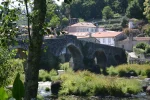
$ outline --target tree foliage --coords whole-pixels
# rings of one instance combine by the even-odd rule
[[[102,11],[103,17],[104,19],[108,19],[113,18],[114,13],[110,7],[108,6],[104,7],[104,9]]]
[[[126,13],[127,17],[131,18],[135,18],[140,19],[144,18],[143,14],[144,8],[143,6],[144,0],[134,0],[130,2],[126,11]]]
[[[9,9],[9,3],[11,2],[7,1],[6,2],[2,2],[2,4],[0,6],[0,12],[1,10],[0,15],[0,23],[1,21],[0,30],[0,45],[4,47],[4,46],[7,47],[8,45],[9,44],[13,42],[14,42],[14,38],[16,34],[17,30],[15,23],[17,19],[18,21],[18,15],[17,17],[18,13],[18,10],[16,9]]]
[[[144,5],[145,9],[144,7],[144,14],[149,21],[150,21],[150,0],[145,0]]]
[[[102,18],[102,11],[105,6],[110,6],[110,7],[114,12],[115,13],[124,14],[126,11],[126,9],[128,5],[128,0],[73,0],[71,4],[70,5],[69,7],[67,4],[62,4],[61,9],[61,10],[64,15],[68,15],[67,17],[69,17],[69,14],[72,18],[81,18],[85,20],[93,19]]]

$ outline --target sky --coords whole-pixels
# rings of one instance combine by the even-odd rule
[[[57,3],[55,4],[61,5],[61,3],[65,0],[53,0]],[[19,4],[15,1],[17,0],[12,0],[10,1],[14,1],[14,5],[18,5]],[[0,0],[0,5],[2,1],[7,1],[5,0]]]
[[[65,0],[58,0],[60,1],[57,0],[53,0],[57,3],[55,4],[61,5],[61,3]]]

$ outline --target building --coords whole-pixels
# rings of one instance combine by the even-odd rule
[[[128,28],[131,29],[133,29],[134,28],[133,19],[130,19],[128,24]]]
[[[88,32],[92,33],[99,32],[104,30],[104,28],[99,28],[101,27],[96,26],[92,23],[86,22],[81,22],[74,24],[70,26],[69,25],[67,29],[68,33],[79,32]]]
[[[121,32],[109,31],[105,31],[101,32],[98,32],[94,34],[93,33],[91,37],[94,37],[101,42],[99,43],[102,44],[113,46],[116,46],[116,43],[117,41],[125,39],[127,36]]]
[[[139,43],[144,42],[150,44],[150,37],[129,37],[121,41],[117,41],[116,46],[121,48],[125,49],[125,50],[130,52],[133,51],[133,47]]]
[[[72,32],[74,33],[69,33],[69,35],[74,35],[75,36],[80,40],[82,40],[95,43],[99,43],[101,42],[94,37],[91,37],[91,33],[89,32]]]

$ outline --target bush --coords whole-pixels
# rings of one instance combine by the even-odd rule
[[[145,50],[148,44],[146,43],[141,42],[143,43],[138,43],[136,46],[136,48],[139,48]]]
[[[50,91],[50,89],[51,88],[47,87],[45,89],[46,92]]]
[[[61,89],[59,92],[60,95],[74,95],[85,96],[98,95],[105,96],[109,95],[116,96],[123,96],[127,93],[129,92],[131,94],[136,94],[140,92],[141,91],[141,87],[139,81],[132,79],[128,79],[112,77],[105,76],[99,75],[94,74],[87,71],[79,72],[81,71],[74,73],[66,73],[61,75],[60,78],[63,81]]]
[[[114,69],[116,68],[112,66],[108,68],[107,67],[107,72],[110,76],[114,76],[118,75],[118,73],[116,69]]]
[[[149,75],[150,71],[149,73],[150,69],[149,71],[150,67],[150,65],[146,64],[142,65],[134,64],[128,64],[130,65],[124,64],[126,65],[121,65],[114,67],[107,68],[107,73],[108,71],[109,75],[112,75],[112,73],[115,77],[115,75],[118,76],[123,77],[138,76],[143,76],[146,77],[144,76],[149,77],[150,73]],[[113,74],[114,72],[115,74]]]
[[[150,77],[150,69],[146,69],[146,75],[149,79]]]
[[[39,70],[39,76],[38,80],[41,81],[45,81],[49,80],[49,75],[47,71],[45,70]]]
[[[44,97],[38,94],[37,96],[37,100],[44,100]]]
[[[70,62],[67,62],[59,65],[61,70],[68,70],[70,68],[69,63]]]
[[[39,76],[38,80],[41,81],[51,81],[53,76],[57,76],[57,71],[53,69],[49,72],[45,70],[39,70]]]

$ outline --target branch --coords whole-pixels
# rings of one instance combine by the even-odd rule
[[[26,9],[27,15],[26,14],[27,18],[28,22],[27,21],[28,25],[28,30],[29,40],[30,46],[31,44],[31,39],[30,26],[30,21],[28,9],[27,0],[24,0]]]

